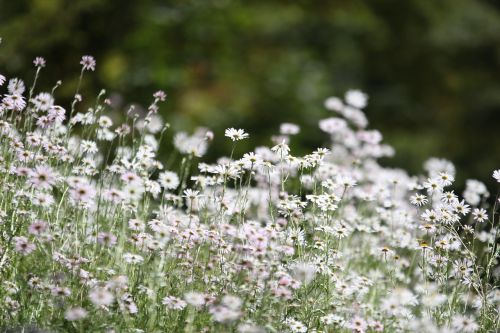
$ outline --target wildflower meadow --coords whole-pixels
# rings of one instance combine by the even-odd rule
[[[64,106],[56,101],[60,82],[49,88],[36,84],[46,68],[44,58],[35,58],[32,78],[0,77],[0,330],[8,332],[188,332],[290,333],[377,332],[498,332],[500,323],[499,256],[498,232],[499,208],[498,188],[488,188],[478,180],[468,179],[463,194],[453,191],[457,171],[451,161],[430,157],[418,175],[410,175],[404,170],[384,167],[377,161],[395,154],[377,130],[371,129],[363,110],[369,108],[367,95],[359,90],[348,90],[343,97],[325,97],[324,119],[319,120],[317,134],[330,140],[305,156],[295,156],[291,138],[300,132],[300,125],[284,121],[269,144],[240,155],[236,146],[243,140],[252,140],[252,132],[231,127],[221,134],[202,127],[192,133],[175,131],[159,113],[168,98],[164,91],[154,92],[145,114],[136,113],[134,108],[124,109],[122,119],[109,113],[109,97],[104,89],[96,96],[87,95],[80,85],[96,69],[96,59],[84,55],[73,101]],[[215,135],[224,137],[234,148],[211,165],[204,158]],[[167,142],[173,142],[174,150],[165,154],[157,153]],[[500,170],[486,170],[500,185]]]

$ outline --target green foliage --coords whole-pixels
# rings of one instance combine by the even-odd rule
[[[360,1],[277,1],[195,0],[181,1],[21,0],[11,1],[1,0],[0,5],[0,35],[4,40],[0,57],[0,70],[3,74],[30,77],[25,66],[35,56],[45,56],[50,69],[43,79],[47,83],[64,80],[58,95],[70,102],[78,78],[66,74],[78,71],[78,60],[82,54],[93,54],[98,59],[97,80],[82,88],[106,86],[124,93],[126,100],[146,104],[153,89],[165,89],[169,94],[169,102],[163,112],[174,126],[188,129],[201,124],[219,132],[230,126],[245,127],[259,144],[265,143],[283,120],[303,124],[299,154],[321,144],[326,138],[316,135],[315,126],[320,117],[321,103],[327,95],[338,95],[350,88],[361,88],[369,94],[373,102],[367,112],[375,128],[380,128],[399,153],[392,163],[415,172],[429,155],[442,156],[455,162],[465,178],[473,175],[488,182],[486,171],[496,167],[494,156],[500,156],[500,139],[496,132],[500,111],[500,64],[499,60],[500,28],[499,4],[493,1],[454,0]],[[219,137],[211,153],[214,158],[229,149]],[[125,107],[118,104],[117,110],[123,114]]]

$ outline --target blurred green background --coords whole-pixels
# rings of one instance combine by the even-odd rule
[[[500,1],[446,0],[301,1],[253,0],[106,1],[102,0],[0,0],[0,36],[4,37],[0,50],[0,72],[7,76],[20,76],[30,84],[33,74],[32,61],[35,56],[44,56],[48,63],[42,74],[41,84],[47,91],[59,79],[64,82],[57,96],[69,104],[76,85],[81,55],[90,54],[97,58],[97,72],[86,76],[82,92],[89,97],[104,88],[122,102],[122,111],[129,102],[147,105],[153,92],[160,88],[168,92],[168,102],[162,106],[162,114],[177,129],[189,129],[199,126],[211,127],[218,138],[210,150],[209,158],[229,153],[222,137],[225,127],[242,127],[249,131],[253,139],[245,141],[248,147],[269,142],[269,136],[277,132],[280,122],[294,122],[301,125],[302,133],[295,143],[295,153],[302,153],[323,143],[326,137],[316,129],[318,120],[331,115],[323,107],[324,98],[333,95],[342,96],[347,89],[359,88],[370,94],[370,103],[366,111],[372,127],[382,130],[386,142],[396,147],[396,157],[383,163],[417,172],[422,171],[422,162],[430,156],[444,157],[454,162],[458,169],[459,183],[469,176],[491,183],[491,170],[500,167],[500,136],[498,132],[500,116]]]

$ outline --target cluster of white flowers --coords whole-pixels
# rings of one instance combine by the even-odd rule
[[[413,176],[402,170],[382,167],[377,159],[394,155],[377,130],[370,130],[363,110],[368,104],[368,95],[356,90],[348,91],[344,98],[329,97],[324,107],[336,115],[319,121],[318,135],[325,131],[326,146],[303,156],[295,156],[289,138],[301,132],[298,125],[284,122],[270,145],[238,156],[222,157],[214,164],[200,162],[215,134],[203,127],[191,134],[180,132],[171,136],[178,154],[169,154],[168,165],[160,157],[161,140],[171,134],[157,113],[167,94],[157,91],[145,114],[136,118],[129,109],[123,123],[114,125],[115,116],[103,91],[96,105],[84,110],[79,84],[73,104],[65,108],[56,104],[53,93],[43,92],[27,96],[23,80],[0,76],[0,86],[8,82],[0,96],[0,182],[3,190],[0,199],[0,329],[33,324],[50,331],[121,332],[224,332],[254,333],[273,332],[485,332],[498,330],[500,300],[498,258],[498,198],[491,198],[486,186],[477,180],[468,180],[462,198],[452,190],[456,171],[451,161],[433,158],[424,163],[425,174]],[[231,128],[224,133],[233,146],[250,137],[244,130]],[[96,61],[90,56],[81,58],[82,74],[96,69]],[[41,57],[34,61],[37,77],[46,64]],[[500,183],[500,170],[495,170],[492,177]]]

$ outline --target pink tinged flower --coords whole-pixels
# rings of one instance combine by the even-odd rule
[[[28,255],[33,252],[36,248],[35,244],[31,243],[27,238],[23,236],[18,236],[20,237],[14,237],[15,245],[15,251],[23,255]]]
[[[131,295],[130,294],[126,294],[121,297],[119,304],[121,310],[124,311],[128,312],[130,314],[135,314],[138,312],[138,308]]]
[[[214,138],[214,133],[212,131],[208,130],[205,134],[204,140],[205,139],[207,141],[212,141]]]
[[[54,98],[50,93],[42,92],[32,99],[33,104],[37,107],[36,108],[42,111],[46,111],[50,109],[52,106],[54,102]]]
[[[85,202],[87,203],[92,201],[96,193],[96,192],[93,186],[89,184],[83,183],[82,183],[75,185],[70,191],[70,196],[74,201],[79,202]]]
[[[49,117],[45,116],[41,116],[37,119],[36,124],[39,128],[41,128],[45,129],[50,127],[50,124],[51,126],[53,122],[52,121]]]
[[[144,224],[141,220],[137,219],[130,219],[128,223],[129,228],[130,230],[139,231],[143,231],[145,228]]]
[[[109,189],[104,192],[103,198],[108,201],[110,201],[114,203],[120,203],[123,199],[123,194],[120,190],[116,189]]]
[[[284,135],[295,135],[299,133],[300,132],[300,128],[298,125],[291,123],[282,123],[280,126],[280,133]]]
[[[320,129],[325,132],[329,134],[332,134],[344,131],[348,126],[347,127],[347,122],[343,119],[332,117],[331,118],[327,118],[320,121],[319,124]]]
[[[28,176],[30,173],[31,169],[30,169],[26,167],[17,167],[15,170],[16,175],[21,177],[24,176]],[[22,152],[24,152],[23,150]]]
[[[241,315],[241,311],[237,310],[234,310],[224,306],[214,306],[209,309],[209,313],[210,312],[214,321],[223,323],[230,322],[237,320]]]
[[[281,286],[288,286],[290,285],[292,281],[291,277],[287,276],[283,276],[279,279],[278,284]]]
[[[107,306],[111,305],[114,301],[114,296],[111,292],[104,288],[100,287],[96,288],[95,288],[89,292],[89,298],[92,303],[97,306]]]
[[[51,289],[51,292],[53,296],[66,297],[70,295],[71,295],[71,291],[69,288],[65,287],[56,286]]]
[[[286,300],[288,300],[292,298],[292,294],[291,290],[285,287],[279,286],[281,287],[273,288],[271,291],[274,296],[278,298],[282,298]]]
[[[45,59],[42,57],[36,57],[33,62],[35,66],[36,67],[41,68],[45,67],[46,63]]]
[[[133,264],[140,264],[144,262],[144,258],[140,255],[135,254],[131,253],[125,253],[123,256],[123,258],[126,263]]]
[[[97,236],[97,242],[101,245],[111,247],[115,245],[117,241],[117,237],[112,234],[113,233],[103,232],[99,232]]]
[[[383,332],[384,330],[384,326],[381,322],[377,321],[376,321],[371,324],[370,325],[375,332]]]
[[[80,62],[80,63],[83,67],[83,70],[89,70],[94,71],[95,69],[96,63],[95,59],[91,56],[90,55],[86,55],[84,56],[83,56]]]
[[[167,96],[167,95],[164,91],[158,90],[160,91],[155,92],[153,96],[156,99],[160,101],[165,101]]]
[[[87,317],[88,313],[84,308],[78,307],[67,309],[64,315],[64,318],[69,321],[76,321],[81,320]]]
[[[375,130],[367,130],[363,131],[359,131],[357,134],[358,139],[369,144],[373,144],[374,145],[379,144],[382,140],[382,135],[379,131]]]
[[[285,255],[290,256],[294,254],[295,253],[295,249],[291,246],[289,246],[285,245],[285,246],[280,247],[280,251]]]
[[[184,299],[187,303],[187,304],[191,305],[195,307],[200,307],[204,305],[205,305],[205,295],[201,293],[197,292],[188,292],[184,295]]]
[[[159,108],[156,104],[152,103],[154,104],[149,105],[148,110],[150,114],[156,114],[158,112]]]
[[[187,304],[184,300],[171,296],[166,296],[168,297],[163,298],[162,303],[164,305],[168,308],[174,310],[180,310],[184,309],[187,305]]]
[[[122,174],[120,178],[125,184],[139,184],[141,183],[141,179],[136,173],[130,172],[126,172]]]
[[[239,310],[241,307],[243,303],[243,301],[239,297],[231,295],[227,295],[223,297],[221,301],[223,305],[233,310]]]
[[[32,186],[43,189],[50,189],[55,184],[56,180],[55,175],[51,168],[46,166],[37,166],[31,173],[29,180],[29,182]]]
[[[31,234],[36,235],[40,235],[44,233],[48,228],[48,223],[42,220],[38,220],[34,222],[29,226],[28,231]]]
[[[26,102],[23,96],[19,94],[13,94],[11,95],[5,95],[3,99],[2,98],[2,102],[7,109],[17,111],[21,111],[25,108],[26,104]]]
[[[355,317],[351,322],[349,325],[349,328],[353,330],[355,332],[365,332],[367,329],[367,322],[363,319],[359,317]]]

